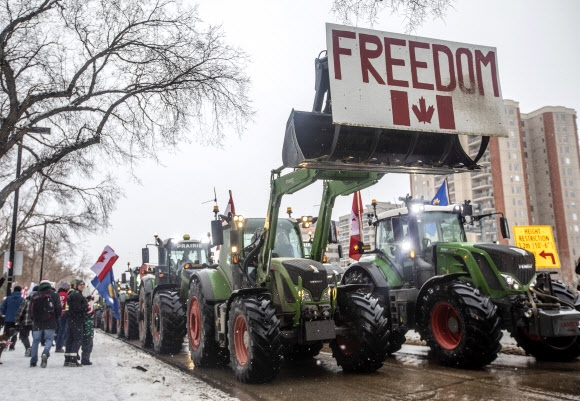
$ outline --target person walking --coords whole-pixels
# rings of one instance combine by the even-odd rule
[[[87,313],[84,324],[84,332],[82,344],[81,349],[82,353],[81,362],[82,365],[92,365],[92,362],[90,360],[90,356],[92,352],[93,347],[94,327],[94,322],[93,318],[94,316],[94,312],[93,308],[89,302]]]
[[[38,286],[35,286],[29,293],[25,299],[21,304],[17,312],[15,321],[18,327],[19,337],[21,341],[25,347],[25,357],[31,357],[31,344],[29,338],[29,336],[33,328],[32,315],[30,311],[30,303],[32,298],[38,290]]]
[[[13,291],[10,295],[6,297],[0,308],[0,314],[5,315],[4,329],[4,333],[8,333],[10,328],[16,328],[16,321],[15,323],[16,314],[21,304],[24,300],[21,295],[22,286],[15,286]],[[17,338],[17,331],[11,339],[11,344],[8,351],[14,351]]]
[[[59,289],[58,294],[60,299],[62,310],[61,315],[58,320],[58,332],[56,342],[56,346],[55,353],[63,353],[65,352],[63,348],[66,342],[66,337],[68,329],[67,324],[66,313],[67,299],[71,285],[66,281],[62,281]]]
[[[67,302],[68,307],[67,316],[67,321],[68,329],[65,353],[65,359],[64,366],[73,367],[78,367],[82,366],[78,361],[78,353],[83,341],[85,320],[87,312],[88,302],[82,293],[85,287],[84,281],[80,280],[76,280],[76,288],[68,295]]]
[[[33,367],[37,366],[38,356],[38,346],[44,338],[45,343],[41,358],[41,367],[46,368],[55,333],[57,322],[57,318],[61,313],[61,307],[60,300],[56,292],[52,289],[51,284],[48,280],[43,278],[38,288],[38,292],[31,298],[30,305],[30,310],[32,314],[33,326],[33,339],[31,353],[30,366]]]

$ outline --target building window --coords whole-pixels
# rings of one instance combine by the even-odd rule
[[[508,108],[508,112],[511,116],[512,114],[513,116],[514,112],[513,108]]]
[[[568,164],[569,166],[570,162],[570,158],[564,158],[565,165],[566,164]]]
[[[574,213],[572,215],[572,220],[577,221],[577,215],[578,214]]]

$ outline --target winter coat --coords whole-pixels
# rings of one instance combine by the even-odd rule
[[[70,325],[72,321],[83,325],[86,317],[88,302],[81,292],[77,290],[75,290],[69,294],[67,298],[67,320]]]
[[[19,323],[21,327],[26,326],[32,326],[32,316],[30,312],[30,301],[31,297],[29,295],[21,304],[17,312],[15,322]]]
[[[5,299],[0,308],[0,313],[5,315],[5,322],[15,322],[16,314],[21,304],[24,300],[21,295],[20,291],[14,291]]]
[[[49,294],[52,299],[52,302],[54,306],[54,309],[50,319],[46,321],[41,322],[34,319],[34,315],[32,316],[33,322],[33,331],[36,331],[44,329],[56,329],[58,324],[57,318],[60,316],[62,311],[59,297],[55,290],[51,287],[49,283],[40,284],[38,292],[34,295],[43,294]],[[33,299],[31,299],[30,305],[32,306],[28,309],[33,309],[32,302],[33,304]]]

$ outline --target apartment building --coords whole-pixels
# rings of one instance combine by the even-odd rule
[[[547,225],[552,227],[562,268],[556,270],[560,278],[569,283],[575,281],[574,266],[580,254],[580,231],[578,199],[580,195],[580,158],[575,110],[563,107],[544,107],[530,113],[520,113],[518,101],[504,100],[508,131],[508,138],[491,137],[487,150],[479,162],[481,168],[472,172],[446,176],[411,175],[411,193],[415,196],[422,196],[426,199],[432,198],[444,179],[448,180],[450,200],[454,202],[472,201],[477,208],[477,213],[502,212],[509,220],[510,226],[533,225]],[[469,235],[472,241],[498,241],[504,243],[515,244],[513,237],[509,240],[504,240],[498,235],[497,218],[490,218],[483,221],[481,226],[471,228]],[[472,156],[478,153],[482,137],[466,136],[461,139],[464,149]]]

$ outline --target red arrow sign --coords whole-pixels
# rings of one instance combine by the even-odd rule
[[[555,264],[555,258],[553,253],[546,253],[545,250],[542,250],[542,251],[539,255],[545,259],[548,257],[550,257],[552,260],[552,264]]]

